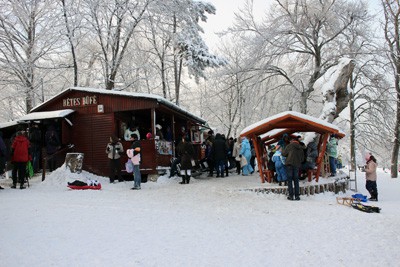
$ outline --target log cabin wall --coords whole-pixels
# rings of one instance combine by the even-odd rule
[[[91,92],[93,91],[68,90],[41,105],[33,110],[36,112],[68,109],[72,109],[76,111],[68,117],[73,125],[71,126],[64,120],[62,124],[62,137],[63,145],[74,144],[74,148],[71,152],[80,152],[85,154],[83,168],[88,171],[99,175],[108,176],[109,174],[108,158],[105,152],[106,145],[109,141],[109,137],[114,134],[123,139],[120,122],[128,120],[133,115],[145,122],[143,127],[151,126],[151,110],[155,110],[157,114],[156,120],[165,120],[166,125],[171,125],[175,134],[175,139],[180,137],[175,133],[179,133],[181,127],[185,127],[188,131],[188,123],[191,119],[186,112],[183,113],[159,103],[157,99],[141,97],[134,97],[123,95]],[[154,140],[143,140],[146,134],[143,134],[141,142],[143,151],[141,169],[142,173],[156,173],[156,166],[169,166],[171,155],[161,155],[156,152]],[[124,154],[121,160],[121,166],[124,171],[127,156]],[[130,148],[131,142],[122,141],[125,151]],[[102,109],[99,108],[101,104]]]

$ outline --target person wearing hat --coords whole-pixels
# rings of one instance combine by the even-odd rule
[[[368,153],[365,158],[366,160],[365,172],[366,182],[366,188],[370,194],[372,196],[368,199],[371,201],[378,201],[377,179],[377,172],[376,172],[378,164],[376,158],[370,153]]]

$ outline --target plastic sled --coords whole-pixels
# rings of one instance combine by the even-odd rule
[[[89,190],[87,189],[94,190],[100,190],[101,188],[101,184],[99,184],[95,186],[90,186],[88,185],[84,186],[68,185],[69,188],[75,190]]]
[[[365,195],[359,194],[355,194],[351,196],[359,201],[363,202],[367,202],[367,196]]]

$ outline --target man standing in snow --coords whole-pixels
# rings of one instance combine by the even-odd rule
[[[299,177],[299,169],[304,159],[304,152],[305,146],[300,144],[297,137],[291,140],[290,144],[286,146],[281,155],[287,158],[285,162],[287,174],[288,188],[289,193],[288,200],[300,200]],[[294,184],[294,193],[293,190],[293,182]]]
[[[25,131],[21,130],[17,132],[17,133],[12,144],[11,151],[12,158],[12,162],[16,171],[12,173],[18,173],[18,177],[20,184],[20,189],[25,189],[24,185],[26,172],[26,165],[30,158],[30,143],[28,139],[25,135]],[[10,188],[16,188],[17,182],[17,176],[13,174],[12,180],[13,178],[13,184]]]

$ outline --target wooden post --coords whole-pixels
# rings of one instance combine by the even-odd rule
[[[261,183],[265,183],[265,179],[262,167],[262,152],[258,150],[260,150],[260,146],[256,136],[253,135],[251,138],[253,142],[253,144],[256,154],[257,163],[259,172],[261,179]]]
[[[322,164],[323,164],[323,158],[325,153],[326,147],[327,142],[329,137],[329,134],[324,134],[320,140],[319,153],[317,161],[317,170],[315,176],[316,182],[318,182]],[[322,142],[321,140],[322,138]]]

